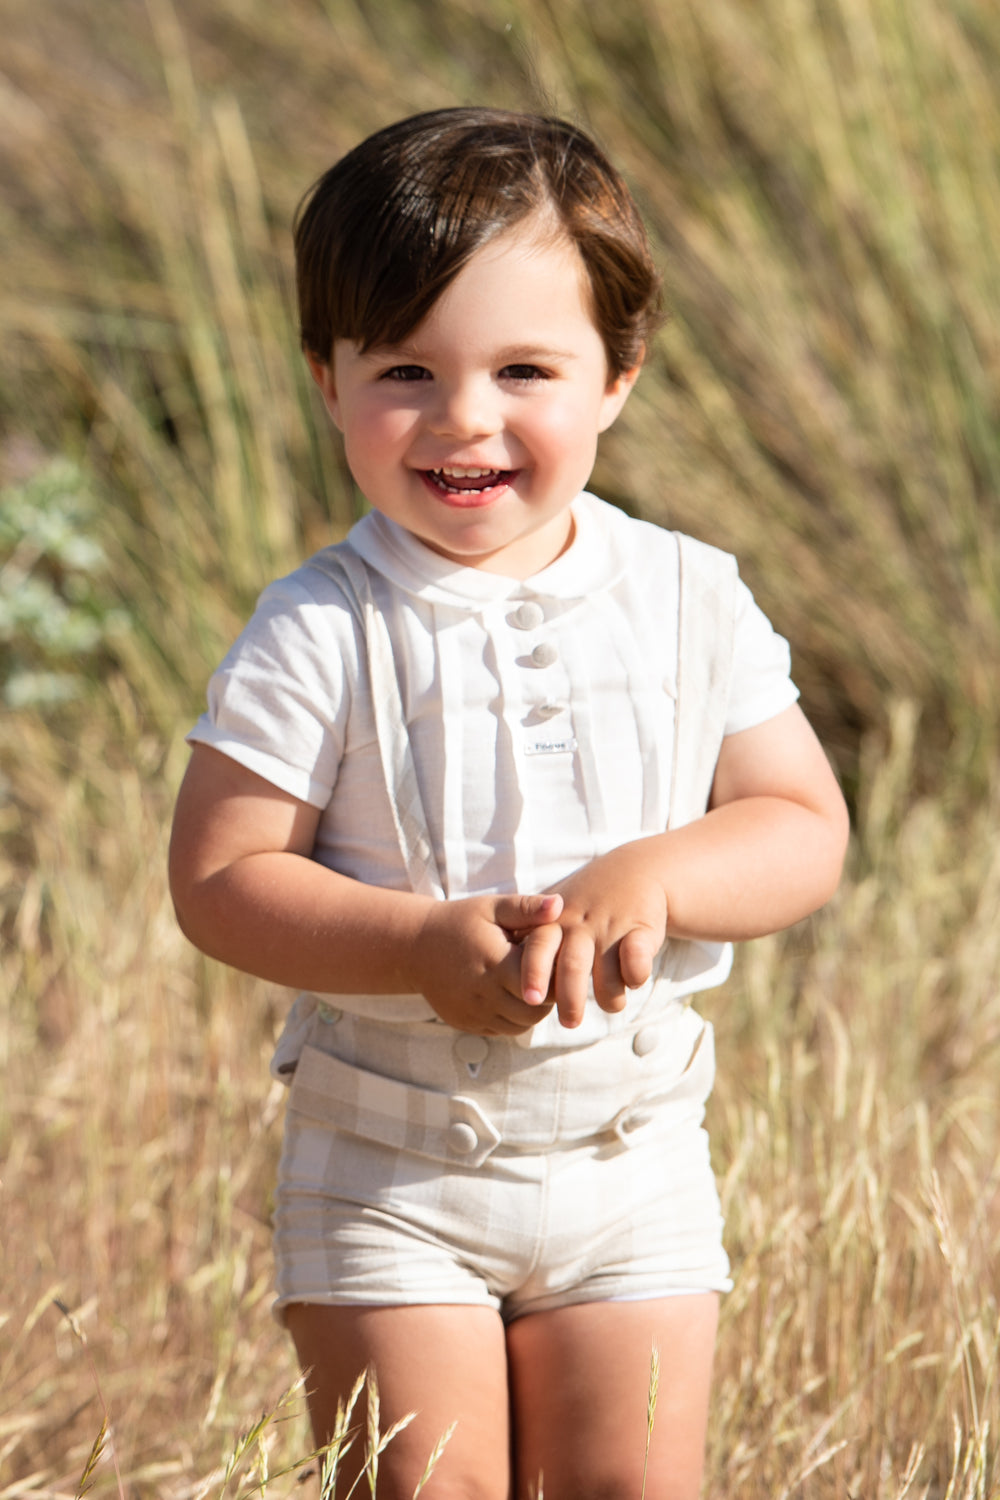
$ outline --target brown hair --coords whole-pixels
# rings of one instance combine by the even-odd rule
[[[295,224],[296,269],[302,343],[307,352],[328,362],[336,339],[347,338],[365,349],[402,342],[428,313],[439,296],[478,249],[533,213],[545,213],[578,249],[590,282],[593,318],[606,350],[611,380],[637,365],[660,320],[660,284],[641,217],[622,178],[582,130],[557,119],[484,108],[453,108],[416,115],[382,129],[358,145],[320,178],[300,205]]]

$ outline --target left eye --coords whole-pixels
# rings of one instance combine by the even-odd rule
[[[545,380],[549,378],[547,372],[532,364],[514,364],[503,368],[500,372],[502,378],[524,383]]]

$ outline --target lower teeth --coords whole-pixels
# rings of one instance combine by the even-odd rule
[[[472,484],[460,485],[454,483],[446,476],[437,472],[434,476],[437,483],[451,492],[460,494],[471,493],[479,493],[494,486],[498,481],[499,475],[495,473],[484,477]]]

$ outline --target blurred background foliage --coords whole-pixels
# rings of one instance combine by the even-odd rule
[[[287,1342],[269,1320],[269,1207],[282,1091],[266,1093],[266,1061],[287,997],[200,959],[177,934],[163,877],[170,807],[207,677],[268,580],[349,527],[360,505],[298,351],[291,296],[290,222],[300,196],[331,160],[377,126],[418,109],[477,102],[558,112],[589,127],[625,171],[649,219],[672,312],[624,415],[604,441],[593,488],[630,511],[727,547],[792,650],[804,702],[843,778],[856,823],[849,874],[835,903],[795,931],[748,947],[725,994],[706,998],[723,1059],[710,1119],[737,1285],[724,1304],[706,1492],[717,1496],[959,1500],[999,1495],[1000,1133],[995,1090],[1000,1034],[1000,504],[1000,8],[989,0],[79,0],[4,0],[0,73],[0,1012],[0,1496],[73,1492],[101,1422],[91,1377],[53,1295],[75,1308],[101,1373],[129,1495],[221,1494],[234,1430],[245,1429],[258,1479],[307,1451],[304,1421],[248,1429],[247,1414],[280,1400],[295,1371]],[[95,1492],[117,1492],[106,1454]]]
[[[792,641],[806,704],[853,790],[862,738],[884,731],[893,701],[911,699],[921,710],[919,765],[925,785],[982,787],[997,744],[1000,595],[998,510],[1000,365],[999,22],[991,5],[930,0],[637,0],[610,8],[563,0],[403,0],[291,0],[279,10],[261,0],[78,0],[63,6],[6,0],[8,47],[0,96],[0,163],[7,186],[0,210],[0,476],[15,484],[63,456],[79,466],[100,506],[95,531],[133,634],[119,661],[150,720],[166,733],[198,705],[203,679],[266,579],[352,520],[356,503],[298,361],[290,292],[289,224],[297,201],[320,170],[367,131],[410,110],[468,100],[559,111],[590,127],[628,174],[654,233],[672,315],[622,422],[606,441],[594,488],[629,509],[735,550],[760,601]]]

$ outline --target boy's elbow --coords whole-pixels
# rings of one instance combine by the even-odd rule
[[[832,799],[823,819],[824,833],[820,865],[824,877],[821,883],[822,893],[819,905],[823,905],[833,897],[839,887],[842,878],[850,837],[850,818],[846,803],[838,788],[836,798]]]
[[[184,937],[197,946],[198,944],[194,924],[191,919],[190,913],[192,909],[188,904],[185,892],[177,890],[171,883],[171,897],[176,923]]]
[[[182,934],[195,948],[208,957],[228,961],[228,955],[220,942],[218,918],[213,909],[210,894],[204,887],[178,881],[176,885],[171,882],[171,897],[177,924]]]
[[[197,907],[190,884],[171,869],[169,876],[169,889],[176,922],[183,936],[195,946],[201,948],[198,935],[198,924],[196,919]]]
[[[204,936],[205,895],[204,889],[189,861],[184,857],[182,841],[175,836],[172,840],[168,856],[168,886],[177,924],[184,937],[202,952],[208,952]]]

